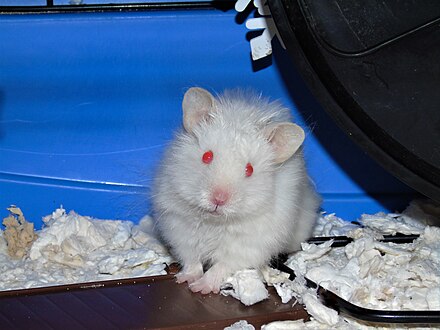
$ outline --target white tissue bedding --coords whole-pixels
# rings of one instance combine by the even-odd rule
[[[340,316],[333,310],[323,305],[317,297],[316,290],[307,287],[304,282],[306,277],[354,304],[368,309],[409,310],[440,310],[440,227],[440,207],[428,202],[415,201],[401,214],[387,214],[363,215],[359,221],[363,226],[362,228],[337,218],[334,214],[321,217],[315,231],[314,236],[334,236],[345,235],[353,238],[353,242],[344,247],[330,248],[331,241],[320,245],[303,243],[301,251],[290,256],[286,264],[295,271],[296,279],[291,281],[278,275],[272,277],[265,269],[261,271],[265,282],[269,285],[273,285],[284,303],[303,303],[311,317],[311,321],[306,322],[302,320],[296,321],[274,322],[264,326],[263,330],[280,329],[369,329],[375,327],[366,323],[360,323],[349,317]],[[404,233],[421,235],[414,242],[405,244],[383,243],[379,241],[384,234]],[[226,281],[235,286],[241,273],[239,272]],[[239,287],[241,292],[251,292],[252,288]],[[395,324],[384,328],[403,329]],[[257,285],[253,283],[255,293],[259,290]],[[252,300],[248,294],[244,303]],[[248,282],[242,280],[242,286]],[[223,294],[230,294],[230,290]],[[262,296],[261,292],[255,295]]]
[[[232,296],[248,306],[268,298],[267,286],[274,286],[283,303],[303,303],[311,317],[311,322],[295,321],[276,322],[266,325],[261,329],[369,329],[368,325],[340,315],[320,302],[314,289],[308,288],[305,283],[305,276],[352,303],[366,308],[398,310],[440,310],[440,227],[440,207],[428,202],[415,201],[401,214],[387,214],[363,215],[359,221],[363,227],[351,224],[332,214],[320,217],[314,236],[332,236],[345,235],[353,238],[353,242],[342,248],[330,248],[331,242],[318,245],[304,243],[301,251],[290,256],[286,264],[295,271],[297,277],[292,282],[286,274],[268,267],[258,270],[242,270],[227,279],[220,293]],[[2,275],[0,290],[8,290],[64,284],[165,274],[166,264],[170,264],[173,260],[166,250],[154,236],[152,218],[146,217],[137,225],[127,221],[92,219],[60,208],[44,219],[45,227],[36,233],[37,237],[22,259],[13,259],[9,256],[4,231],[0,236],[0,271]],[[379,241],[382,235],[398,233],[421,235],[414,242],[405,244],[383,243]],[[252,326],[241,322],[237,327]]]
[[[42,219],[45,225],[43,229],[36,232],[38,237],[33,243],[25,257],[17,260],[9,257],[7,250],[7,244],[3,234],[0,237],[0,271],[2,275],[0,283],[0,290],[18,289],[105,280],[166,274],[165,268],[172,260],[162,245],[151,235],[152,221],[148,216],[142,219],[138,226],[129,221],[107,220],[99,220],[79,215],[72,211],[68,214],[63,208],[59,208],[50,215]]]

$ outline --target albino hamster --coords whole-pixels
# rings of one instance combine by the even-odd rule
[[[177,283],[188,282],[191,290],[205,294],[219,291],[220,286],[227,277],[239,269],[258,268],[268,263],[272,257],[282,252],[292,252],[300,248],[300,243],[310,237],[317,216],[320,200],[313,188],[307,175],[301,148],[305,134],[299,126],[290,122],[289,111],[277,103],[270,103],[259,96],[241,91],[228,91],[217,98],[202,88],[190,88],[183,98],[183,131],[178,134],[167,150],[155,181],[153,197],[153,204],[157,227],[174,254],[183,266],[181,272],[176,275]]]

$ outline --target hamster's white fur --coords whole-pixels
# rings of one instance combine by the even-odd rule
[[[311,184],[306,172],[301,147],[304,137],[303,130],[290,122],[289,111],[276,102],[271,103],[257,95],[236,90],[214,98],[206,89],[192,88],[186,92],[183,103],[185,129],[179,132],[167,150],[155,181],[153,197],[153,205],[157,226],[162,236],[184,268],[176,277],[178,282],[188,282],[192,291],[206,293],[217,292],[225,278],[240,269],[261,267],[269,262],[271,258],[282,252],[291,252],[300,249],[300,243],[310,237],[316,220],[320,201]],[[213,158],[209,164],[201,159],[207,151],[212,151]],[[250,164],[253,169],[252,175],[246,176],[245,169]]]

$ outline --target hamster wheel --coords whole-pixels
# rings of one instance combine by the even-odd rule
[[[373,1],[363,2],[346,0],[315,1],[311,0],[267,0],[276,25],[290,56],[299,69],[315,96],[343,130],[347,133],[368,153],[385,168],[408,185],[440,203],[440,2],[433,0],[414,1],[406,0]]]

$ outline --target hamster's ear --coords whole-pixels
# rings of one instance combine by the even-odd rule
[[[201,88],[196,87],[192,87],[185,93],[182,104],[183,114],[183,126],[187,132],[192,132],[195,126],[208,117],[210,112],[213,110],[215,101],[213,96],[206,90]]]
[[[305,134],[303,129],[299,126],[293,123],[284,122],[286,123],[281,123],[271,124],[264,129],[264,133],[267,139],[272,146],[275,152],[275,163],[281,163],[289,159],[299,148],[302,144],[305,138]]]

